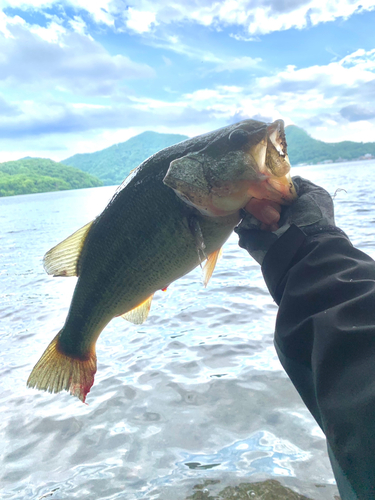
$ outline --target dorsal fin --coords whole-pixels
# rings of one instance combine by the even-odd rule
[[[206,287],[212,275],[216,265],[218,259],[221,257],[222,253],[222,248],[219,248],[219,249],[215,251],[208,255],[207,259],[204,266],[202,270],[203,276],[203,283],[205,287]]]
[[[55,276],[77,276],[77,262],[79,257],[85,240],[89,230],[94,222],[92,221],[81,228],[46,253],[43,260],[44,268],[48,274]]]
[[[124,319],[135,324],[142,324],[147,318],[151,307],[152,297],[153,299],[153,294],[140,304],[131,310],[121,315]]]

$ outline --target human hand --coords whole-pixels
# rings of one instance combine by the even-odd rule
[[[247,204],[244,209],[247,213],[251,215],[261,223],[260,228],[262,230],[270,231],[274,231],[278,229],[278,222],[280,218],[281,209],[281,205],[273,201],[268,200],[264,199],[260,200],[253,197]]]
[[[257,262],[261,264],[267,252],[274,242],[284,234],[293,224],[299,227],[305,232],[318,232],[320,228],[335,226],[333,203],[331,196],[324,189],[301,177],[292,177],[299,198],[289,206],[281,207],[266,200],[250,200],[246,207],[249,212],[235,230],[239,236],[239,245],[247,250]]]

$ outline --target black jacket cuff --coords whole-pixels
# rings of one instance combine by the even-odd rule
[[[277,304],[280,303],[282,295],[282,287],[280,287],[281,282],[292,265],[294,259],[301,248],[312,238],[325,233],[338,233],[348,238],[342,230],[335,226],[330,226],[318,227],[309,226],[303,229],[303,230],[293,223],[290,228],[273,244],[266,254],[262,264],[262,271],[265,282],[271,295]]]

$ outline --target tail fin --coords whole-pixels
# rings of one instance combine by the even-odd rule
[[[96,372],[96,355],[94,351],[87,360],[82,360],[68,356],[59,351],[58,344],[58,338],[59,334],[57,334],[33,369],[26,384],[30,387],[55,393],[65,390],[77,397],[83,402],[85,402],[86,397],[94,382],[94,376]]]

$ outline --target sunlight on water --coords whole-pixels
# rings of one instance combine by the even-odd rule
[[[95,384],[88,397],[88,406],[65,394],[52,395],[25,388],[30,371],[44,349],[64,323],[76,279],[52,278],[43,273],[42,258],[45,252],[98,214],[110,199],[116,188],[106,187],[66,192],[0,198],[0,298],[0,406],[1,410],[0,437],[2,445],[0,451],[1,498],[16,500],[47,498],[56,499],[89,498],[93,500],[183,499],[192,494],[194,485],[203,481],[220,481],[222,485],[276,478],[313,499],[332,500],[336,492],[322,434],[302,403],[278,362],[273,346],[273,330],[277,309],[265,287],[259,268],[238,245],[234,234],[225,246],[224,254],[207,289],[202,288],[199,268],[170,286],[166,292],[157,292],[148,321],[137,327],[118,318],[112,321],[98,341],[98,371]],[[301,174],[322,185],[333,195],[339,187],[335,200],[337,223],[362,250],[375,257],[375,205],[373,193],[375,162],[354,163],[295,168],[293,174]]]

